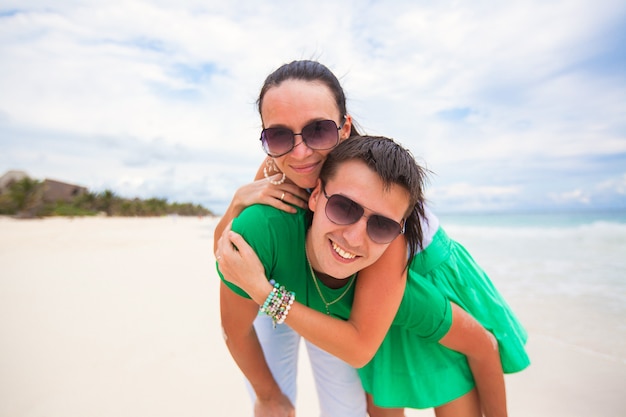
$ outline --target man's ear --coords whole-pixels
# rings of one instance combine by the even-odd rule
[[[322,186],[320,185],[322,184],[320,179],[318,177],[317,183],[310,196],[308,204],[311,211],[315,212],[318,202],[318,200],[320,196],[322,191],[321,190]]]

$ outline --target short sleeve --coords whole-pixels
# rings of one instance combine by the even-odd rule
[[[265,271],[269,270],[268,260],[272,258],[270,249],[272,240],[272,235],[269,223],[270,218],[267,214],[268,206],[254,205],[247,208],[236,218],[232,221],[232,230],[240,234],[253,249],[263,264]],[[221,280],[233,291],[239,295],[249,299],[250,297],[243,289],[226,280],[216,264],[216,267]]]
[[[267,205],[254,205],[245,209],[232,223],[232,230],[242,235],[257,255],[264,268],[266,279],[274,279],[291,290],[304,294],[303,289],[305,281],[296,272],[306,266],[304,251],[293,250],[299,247],[304,248],[304,242],[306,230],[306,212],[299,208],[296,213],[288,213]],[[246,298],[250,298],[242,289],[227,281],[218,269],[221,280],[233,291]]]

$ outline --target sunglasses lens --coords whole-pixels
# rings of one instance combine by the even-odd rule
[[[312,123],[304,127],[299,135],[302,135],[303,140],[310,149],[321,150],[331,149],[337,145],[339,141],[338,127],[334,121],[330,120],[320,120]],[[291,130],[284,128],[267,128],[262,131],[261,136],[262,145],[265,151],[268,155],[276,157],[281,156],[289,152],[294,148],[295,142],[295,134]]]
[[[377,215],[373,215],[368,218],[367,227],[368,234],[373,241],[379,243],[388,243],[401,233],[402,226],[391,219]]]
[[[327,197],[326,214],[329,220],[338,225],[348,225],[356,223],[364,214],[364,210],[362,206],[351,200],[339,194],[335,194]],[[384,244],[391,242],[394,239],[402,232],[402,226],[395,221],[386,217],[378,215],[370,215],[367,220],[367,234],[374,242]]]
[[[270,128],[262,130],[261,139],[263,147],[266,153],[272,156],[279,156],[288,152],[293,148],[294,140],[293,132],[284,128]]]
[[[309,148],[319,150],[330,149],[337,145],[339,139],[338,128],[334,121],[330,120],[320,120],[312,123],[304,127],[302,131],[303,140],[304,140]]]
[[[329,219],[336,224],[343,225],[353,224],[361,218],[364,212],[362,207],[351,200],[338,194],[329,197],[326,206],[326,214]]]

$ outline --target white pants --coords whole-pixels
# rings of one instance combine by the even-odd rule
[[[345,362],[326,352],[305,340],[312,368],[320,406],[320,417],[366,417],[366,403],[365,394],[356,370]],[[278,325],[274,329],[271,317],[264,315],[259,315],[255,320],[254,325],[267,362],[274,377],[284,393],[295,406],[297,391],[297,371],[299,344],[301,336],[285,324]],[[249,383],[246,383],[253,402],[255,401],[255,395]]]

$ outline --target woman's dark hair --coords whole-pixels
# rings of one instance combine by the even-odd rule
[[[259,114],[261,114],[263,100],[265,95],[270,88],[279,86],[283,82],[287,80],[297,80],[321,82],[329,88],[333,95],[340,113],[340,121],[347,115],[345,94],[337,77],[325,66],[317,61],[307,60],[297,60],[283,65],[270,74],[266,79],[261,89],[257,103]],[[358,135],[359,133],[353,122],[350,136]]]
[[[320,180],[325,183],[334,178],[341,164],[350,160],[361,160],[371,169],[379,175],[386,189],[396,184],[406,189],[410,196],[409,209],[405,216],[405,236],[409,250],[408,266],[414,254],[423,247],[423,232],[421,226],[420,218],[425,218],[424,207],[424,189],[427,177],[427,171],[418,164],[410,151],[389,138],[377,136],[355,136],[343,141],[329,153],[320,173]]]

